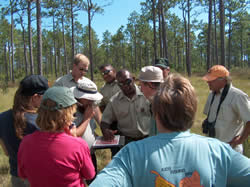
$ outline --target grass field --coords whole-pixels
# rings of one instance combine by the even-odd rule
[[[195,88],[197,93],[199,103],[198,104],[198,110],[196,115],[196,119],[194,125],[191,130],[193,133],[202,134],[201,128],[201,124],[205,117],[203,114],[203,108],[205,104],[209,91],[207,85],[201,78],[203,74],[196,74],[191,77],[190,80],[192,84]],[[244,70],[235,70],[231,73],[233,81],[233,85],[238,88],[242,90],[250,96],[250,72],[249,68]],[[10,175],[8,174],[9,170],[8,159],[4,154],[0,147],[0,187],[7,187],[11,185],[9,185],[10,179]],[[0,90],[0,96],[1,100],[0,107],[0,112],[6,110],[12,106],[14,93],[17,87],[11,87],[4,92]],[[100,170],[107,165],[110,160],[110,155],[111,155],[109,150],[98,150],[96,151],[98,166],[98,170]],[[244,143],[244,154],[250,158],[250,138]],[[98,76],[95,81],[97,83],[99,89],[103,83],[101,78],[102,77]],[[97,129],[97,133],[100,134],[100,129]]]

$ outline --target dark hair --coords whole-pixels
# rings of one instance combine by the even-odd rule
[[[26,120],[24,116],[24,115],[27,111],[31,111],[35,109],[31,106],[30,105],[30,101],[32,97],[33,96],[26,96],[22,94],[22,89],[21,84],[15,94],[14,99],[13,105],[12,110],[13,108],[13,114],[14,124],[16,135],[19,139],[22,139],[24,135],[24,130],[26,127]]]
[[[161,124],[167,129],[173,131],[185,131],[191,128],[193,124],[195,118],[195,114],[197,110],[197,99],[195,91],[189,80],[177,74],[172,74],[167,77],[166,81],[162,84],[159,90],[156,94],[153,101],[153,105],[152,109],[155,117],[157,116]]]

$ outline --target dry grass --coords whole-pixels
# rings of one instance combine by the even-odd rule
[[[198,74],[193,76],[189,79],[196,90],[198,98],[199,103],[198,104],[198,109],[195,122],[193,127],[192,127],[191,131],[198,134],[202,134],[201,128],[201,124],[205,117],[203,114],[203,108],[205,104],[209,91],[206,83],[200,78],[203,76]],[[250,72],[249,68],[244,70],[236,70],[232,72],[233,85],[238,88],[242,90],[250,96]],[[9,186],[10,176],[8,173],[9,169],[8,162],[8,158],[4,154],[0,147],[0,186]],[[13,98],[16,88],[9,88],[7,94],[2,92],[0,94],[1,101],[0,106],[0,112],[6,110],[12,106]],[[96,151],[98,167],[99,171],[108,164],[111,158],[110,150],[106,149],[102,150],[98,150]],[[250,157],[250,138],[245,142],[245,155]],[[94,79],[99,89],[103,83],[101,76],[99,75]],[[97,133],[100,134],[100,129],[97,129]]]

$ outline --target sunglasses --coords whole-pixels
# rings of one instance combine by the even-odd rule
[[[80,68],[78,69],[81,71],[88,72],[88,69]]]
[[[102,75],[106,75],[110,73],[112,70],[106,70],[102,72]]]
[[[129,79],[127,79],[123,82],[118,82],[118,85],[121,87],[125,86],[129,86],[132,82],[133,81],[130,77]]]

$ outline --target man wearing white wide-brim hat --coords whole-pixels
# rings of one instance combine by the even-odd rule
[[[101,120],[101,113],[94,110],[99,110],[99,108],[96,104],[95,105],[96,101],[100,101],[103,97],[97,90],[97,87],[95,83],[91,81],[87,81],[87,82],[78,83],[78,85],[72,89],[73,91],[74,96],[78,102],[78,107],[77,111],[75,115],[76,118],[74,122],[77,127],[76,133],[78,137],[82,137],[88,144],[89,147],[91,151],[91,155],[93,163],[96,169],[97,169],[96,157],[95,156],[93,149],[91,149],[94,142],[96,138],[95,131],[96,127],[95,123],[93,119],[95,114],[100,114],[97,118]]]

